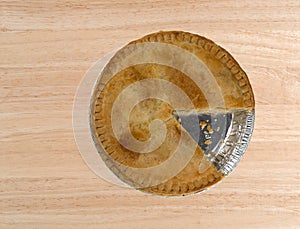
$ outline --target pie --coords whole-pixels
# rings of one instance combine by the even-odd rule
[[[202,191],[215,184],[230,173],[238,163],[245,152],[253,130],[254,120],[254,96],[247,76],[238,64],[228,52],[210,40],[195,34],[179,31],[160,31],[131,42],[115,53],[101,72],[95,85],[91,100],[90,113],[90,123],[93,140],[100,155],[110,170],[124,182],[141,191],[164,196],[180,196]]]

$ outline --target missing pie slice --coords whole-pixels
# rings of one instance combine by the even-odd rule
[[[110,169],[124,182],[139,190],[150,193],[167,196],[176,196],[199,192],[206,189],[219,181],[233,170],[244,154],[252,133],[254,120],[254,96],[247,76],[230,54],[210,40],[194,34],[176,31],[162,31],[157,33],[151,34],[130,43],[118,51],[102,71],[95,85],[91,101],[91,114],[90,119],[91,131],[95,144],[100,155]]]

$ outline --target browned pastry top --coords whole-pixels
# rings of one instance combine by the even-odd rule
[[[126,169],[118,168],[114,162],[134,168],[146,168],[158,165],[171,157],[184,130],[172,114],[174,108],[169,104],[159,99],[152,98],[146,99],[135,105],[130,114],[128,123],[132,136],[141,141],[146,141],[150,138],[149,125],[155,118],[165,121],[167,132],[165,140],[160,147],[150,153],[144,154],[132,151],[124,147],[118,140],[114,134],[111,122],[112,106],[121,92],[130,85],[141,80],[153,78],[165,80],[177,86],[184,91],[194,105],[195,109],[202,110],[209,110],[209,104],[202,90],[184,73],[169,66],[153,63],[146,63],[129,66],[113,75],[111,75],[120,62],[127,58],[127,53],[131,54],[128,48],[125,53],[120,50],[110,61],[102,73],[101,78],[111,78],[104,86],[98,81],[93,96],[91,106],[91,124],[93,136],[100,155],[116,175],[125,182],[132,185],[135,178],[128,174]],[[130,43],[127,46],[150,42],[166,43],[177,46],[192,53],[206,65],[222,91],[226,109],[246,108],[254,109],[254,100],[252,90],[246,74],[228,52],[211,41],[203,37],[190,33],[174,31],[162,32],[151,34]],[[181,172],[163,183],[147,187],[134,187],[140,190],[159,195],[181,195],[198,192],[218,182],[224,176],[206,158],[201,148],[197,146],[194,156]],[[129,137],[125,134],[121,136],[123,143]]]

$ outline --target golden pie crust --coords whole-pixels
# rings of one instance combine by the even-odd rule
[[[121,169],[114,165],[114,161],[133,168],[145,168],[155,166],[167,160],[174,152],[181,134],[184,130],[172,115],[172,106],[158,99],[150,98],[139,103],[133,108],[129,118],[129,124],[132,136],[141,141],[145,141],[150,138],[149,125],[154,119],[159,119],[165,122],[167,129],[166,139],[158,149],[146,154],[131,151],[121,145],[116,138],[112,129],[111,120],[112,105],[120,93],[128,86],[143,79],[156,78],[167,80],[182,89],[192,101],[195,108],[201,110],[208,110],[208,103],[201,89],[187,76],[179,70],[163,65],[151,63],[145,63],[128,67],[117,73],[103,86],[98,80],[91,101],[91,129],[93,138],[100,155],[108,166],[121,180],[132,185],[134,178]],[[207,66],[220,87],[224,98],[226,109],[245,108],[254,110],[254,98],[250,83],[245,73],[229,53],[212,41],[198,35],[179,31],[161,31],[146,36],[130,43],[126,46],[148,42],[155,42],[171,44],[193,53]],[[140,190],[149,193],[166,196],[176,196],[199,192],[215,184],[223,178],[224,174],[216,169],[206,158],[201,148],[198,146],[191,160],[179,174],[160,184],[148,187],[134,187]],[[126,58],[126,55],[119,56],[117,52],[102,72],[101,77],[105,77],[111,74],[118,64],[121,58]],[[106,152],[100,150],[104,148]]]

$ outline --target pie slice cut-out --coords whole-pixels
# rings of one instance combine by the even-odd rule
[[[229,174],[240,160],[243,155],[242,151],[246,146],[242,145],[249,141],[251,130],[252,132],[254,113],[250,109],[232,109],[228,111],[208,110],[174,110],[173,115],[178,122],[189,134],[199,146],[214,165],[224,173]],[[194,118],[198,119],[198,125],[195,125]],[[232,149],[228,150],[229,146]]]

